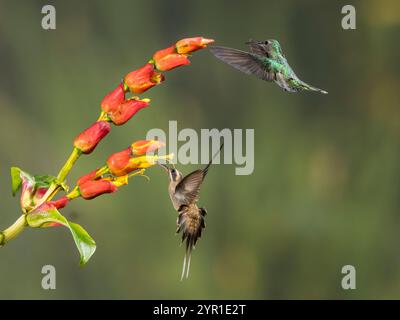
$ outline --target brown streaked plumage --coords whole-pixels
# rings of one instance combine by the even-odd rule
[[[220,148],[207,165],[206,167],[194,171],[184,177],[177,169],[169,167],[163,164],[159,164],[168,172],[170,181],[168,188],[169,195],[174,208],[179,214],[177,220],[177,233],[182,233],[182,242],[186,241],[186,250],[181,278],[181,281],[185,275],[187,279],[188,277],[190,266],[191,253],[202,233],[202,231],[205,227],[205,217],[207,213],[206,208],[200,208],[196,205],[199,198],[199,193],[201,185],[216,155],[221,151],[223,144],[221,144]]]

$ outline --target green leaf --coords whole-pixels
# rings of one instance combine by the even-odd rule
[[[13,196],[15,196],[16,192],[20,189],[22,185],[23,179],[25,179],[30,185],[35,186],[35,179],[33,176],[17,167],[13,167],[11,168],[12,188]]]
[[[21,187],[24,179],[29,183],[27,184],[34,186],[35,184],[35,177],[17,167],[12,167],[11,169],[12,186],[13,196]]]
[[[77,246],[80,253],[80,264],[83,265],[87,263],[90,258],[94,253],[96,249],[96,244],[95,242],[83,227],[78,224],[71,222],[67,222],[69,223],[69,227],[73,236],[76,246]]]
[[[54,183],[60,186],[64,191],[68,191],[69,188],[68,187],[65,183],[60,183],[57,178],[57,177],[49,175],[35,175],[34,177],[36,184],[36,188],[46,188],[50,187],[51,184]]]
[[[12,189],[12,195],[15,196],[15,195],[21,187],[22,184],[22,180],[20,176],[20,172],[21,170],[17,167],[11,167],[11,171]]]
[[[52,223],[57,223],[61,224],[69,229],[72,235],[76,245],[80,254],[80,264],[82,265],[86,264],[96,250],[96,246],[95,242],[91,237],[80,225],[70,222],[55,208],[52,207],[47,210],[43,211],[33,212],[27,215],[27,222],[29,226],[34,227],[45,227]]]
[[[51,184],[52,182],[56,182],[56,180],[57,180],[55,176],[47,175],[35,175],[34,178],[36,183],[36,187],[39,188],[48,188]]]

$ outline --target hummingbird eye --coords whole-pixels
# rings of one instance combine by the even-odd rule
[[[177,176],[177,173],[175,169],[172,169],[171,172],[171,176],[173,179],[174,181]]]

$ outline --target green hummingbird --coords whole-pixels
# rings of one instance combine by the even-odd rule
[[[214,56],[231,66],[249,75],[254,75],[259,78],[266,81],[273,81],[287,92],[299,92],[304,90],[320,92],[327,95],[328,92],[310,85],[299,79],[288,63],[279,43],[277,40],[270,39],[264,41],[250,40],[245,44],[248,44],[251,52],[247,52],[231,48],[219,46],[212,46],[208,48]]]

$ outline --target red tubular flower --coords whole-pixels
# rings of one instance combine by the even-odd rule
[[[127,174],[125,169],[129,163],[129,159],[131,158],[132,154],[131,148],[130,147],[122,151],[112,154],[108,159],[106,163],[111,173],[116,176],[121,176]]]
[[[125,95],[124,86],[122,82],[118,87],[105,96],[101,103],[101,107],[103,111],[107,113],[112,111],[118,107],[125,99]]]
[[[175,45],[170,47],[162,50],[157,51],[153,56],[153,60],[157,69],[161,71],[167,71],[175,68],[181,66],[190,64],[190,62],[186,55],[176,53],[176,49]]]
[[[165,146],[165,144],[159,141],[153,140],[142,140],[135,142],[128,148],[114,154],[110,156],[106,162],[110,172],[115,176],[122,176],[127,174],[137,169],[143,168],[136,164],[131,165],[131,159],[135,156],[139,156],[144,155],[148,152],[154,151],[161,147]]]
[[[89,200],[106,193],[112,193],[116,191],[117,191],[117,187],[110,181],[101,179],[102,180],[91,181],[87,181],[83,183],[83,184],[79,186],[79,190],[80,194],[84,199]]]
[[[177,53],[181,54],[185,54],[193,52],[206,47],[209,44],[213,43],[215,41],[212,39],[208,39],[201,37],[195,37],[191,38],[186,38],[181,40],[176,43],[176,47]]]
[[[54,201],[52,201],[48,202],[48,204],[53,206],[58,209],[62,209],[63,208],[68,204],[69,200],[66,196],[64,196],[59,199]]]
[[[129,88],[130,92],[138,94],[142,93],[146,91],[156,85],[160,84],[164,79],[163,74],[156,72],[153,64],[148,63],[139,69],[129,73],[125,76],[124,81],[125,85]]]
[[[48,189],[49,188],[45,188],[41,187],[42,188],[38,188],[35,193],[33,198],[33,202],[36,203],[41,199],[43,198],[43,197],[46,193]]]
[[[92,152],[100,141],[109,133],[110,129],[110,124],[106,121],[98,121],[77,136],[74,141],[74,146],[78,149],[84,154],[88,154]]]
[[[139,111],[149,105],[149,99],[143,99],[141,100],[135,97],[124,102],[114,109],[112,112],[108,113],[108,115],[112,122],[116,125],[121,125],[125,123]]]
[[[149,152],[152,152],[160,148],[165,146],[165,143],[155,140],[140,140],[131,144],[131,148],[132,154],[136,156],[140,156],[145,154]]]
[[[94,179],[96,176],[98,169],[95,169],[95,170],[85,175],[78,179],[77,184],[78,186],[88,181],[94,180]]]
[[[113,175],[118,177],[127,175],[133,171],[140,169],[145,169],[152,166],[156,164],[157,156],[149,156],[145,155],[137,157],[131,157],[127,158],[127,157],[116,158],[114,153],[108,160],[107,164],[110,171]],[[124,151],[130,150],[129,148]],[[115,161],[119,159],[121,161]]]

